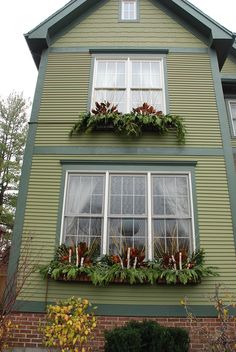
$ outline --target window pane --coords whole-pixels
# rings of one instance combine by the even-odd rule
[[[146,193],[146,185],[144,181],[143,176],[135,176],[134,181],[134,191],[136,195],[145,195]]]
[[[125,61],[121,61],[107,60],[108,61],[101,60],[97,60],[97,75],[95,81],[95,87],[98,88],[125,88]]]
[[[125,251],[126,251],[128,247],[135,248],[141,250],[145,248],[146,239],[147,233],[147,224],[145,219],[125,218],[111,218],[109,221],[108,233],[110,233],[109,240],[109,252],[112,253],[123,255]]]
[[[162,196],[154,196],[153,199],[153,213],[156,215],[164,215],[165,213],[165,198]]]
[[[125,20],[135,20],[137,18],[136,13],[136,0],[123,0],[122,3],[122,19]]]
[[[150,89],[154,88],[158,88],[160,89],[162,85],[161,83],[160,70],[160,62],[156,61],[137,61],[133,60],[132,63],[132,88],[148,88]]]
[[[145,213],[145,196],[135,196],[134,199],[134,213],[137,214],[144,215]]]
[[[77,217],[66,217],[64,223],[64,237],[66,245],[76,245],[81,242],[86,242],[88,246],[94,245],[94,241],[96,242],[96,246],[98,247],[100,252],[101,242],[102,220],[101,218]]]
[[[162,95],[163,97],[162,91],[158,91],[154,90],[155,91],[149,90],[137,90],[133,89],[131,92],[131,107],[134,108],[135,108],[144,104],[145,102],[152,106],[159,111],[162,111],[163,109],[163,100]]]
[[[110,180],[109,213],[112,215],[117,215],[121,214],[126,215],[146,215],[146,176],[132,176],[124,175],[120,176],[116,175],[111,175]]]
[[[122,178],[119,176],[112,176],[111,179],[111,194],[114,195],[120,195],[121,193],[121,188]]]
[[[191,223],[190,204],[188,184],[188,176],[172,176],[168,175],[164,176],[153,175],[152,178],[152,190],[153,194],[152,199],[152,206],[154,219],[153,220],[153,229],[154,251],[156,256],[164,255],[162,253],[174,254],[180,250],[192,250],[192,236]]]
[[[69,175],[68,187],[66,205],[66,209],[65,213],[68,215],[89,214],[101,214],[103,210],[104,186],[104,178],[103,176],[73,175]]]
[[[230,105],[232,117],[234,119],[236,119],[236,102],[231,102]]]
[[[120,195],[116,196],[111,195],[110,198],[110,214],[121,214],[121,203],[122,197]]]
[[[166,197],[165,200],[165,215],[173,215],[173,216],[177,215],[176,212],[176,198],[174,197]]]
[[[188,198],[186,197],[181,197],[177,198],[177,216],[180,217],[188,217],[190,214],[189,206],[188,202]]]
[[[185,177],[176,177],[176,181],[177,193],[179,195],[186,195],[186,197],[188,193],[188,189],[187,178]]]
[[[133,204],[133,197],[131,196],[123,196],[122,203],[122,214],[132,214],[134,213]]]
[[[133,189],[134,177],[132,176],[124,176],[122,177],[123,183],[123,194],[128,194],[132,195],[133,193]]]
[[[236,136],[236,119],[233,120],[234,136],[235,134]]]
[[[93,103],[93,107],[95,107],[95,102],[102,102],[107,101],[114,105],[117,105],[118,110],[121,112],[125,112],[126,107],[125,98],[125,91],[123,90],[110,90],[100,89],[94,91]]]
[[[164,195],[164,183],[165,179],[164,177],[154,176],[152,179],[152,183],[153,195]]]
[[[120,61],[106,60],[108,61],[101,60],[97,60],[97,75],[95,81],[95,87],[98,88],[124,88],[125,86],[125,61]]]

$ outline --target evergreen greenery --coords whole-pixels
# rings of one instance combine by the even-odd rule
[[[122,327],[113,329],[113,330],[105,332],[105,352],[124,352],[122,351],[136,352],[187,352],[189,348],[189,338],[188,333],[186,330],[179,328],[174,328],[164,327],[153,321],[142,321],[144,322],[131,321]]]
[[[57,255],[68,249],[63,245],[58,249],[54,259],[49,265],[40,268],[41,274],[52,279],[56,280],[73,281],[71,280],[86,281],[90,281],[95,285],[107,285],[112,282],[122,282],[130,284],[154,284],[158,283],[175,284],[199,283],[203,277],[214,276],[218,275],[215,270],[216,268],[207,266],[205,265],[204,254],[204,250],[198,250],[191,255],[181,269],[178,267],[173,268],[170,264],[166,265],[162,257],[150,262],[143,261],[139,266],[127,268],[118,263],[111,262],[114,256],[105,256],[98,260],[85,258],[85,265],[76,265],[72,255],[72,261],[68,263],[68,259],[67,255],[62,257]]]
[[[142,106],[135,109],[130,113],[122,114],[116,109],[116,106],[112,106],[108,101],[100,104],[96,102],[96,109],[92,110],[92,113],[88,112],[80,115],[78,120],[75,124],[70,132],[70,136],[81,133],[93,131],[100,127],[111,127],[115,133],[117,133],[129,136],[136,137],[141,136],[144,131],[151,131],[162,135],[172,130],[176,130],[176,136],[179,143],[182,144],[185,142],[186,129],[183,120],[180,116],[168,114],[166,115],[159,111],[157,111],[146,103]]]

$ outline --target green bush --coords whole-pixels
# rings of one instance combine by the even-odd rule
[[[105,334],[105,340],[106,338],[105,347],[105,352],[141,352],[141,337],[139,332],[138,329],[133,328],[128,326],[126,326],[122,328],[116,328],[110,331],[106,331]]]
[[[160,325],[153,321],[144,321],[142,322],[132,321],[120,328],[116,328],[110,331],[105,331],[105,352],[176,352],[187,352],[189,348],[189,339],[188,332],[180,328],[172,328],[160,326]]]

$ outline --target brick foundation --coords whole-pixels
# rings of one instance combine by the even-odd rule
[[[9,341],[10,347],[31,347],[38,348],[43,347],[42,342],[42,336],[39,332],[39,326],[44,320],[45,315],[36,313],[13,313],[11,320],[18,327],[14,329],[11,341]],[[175,327],[180,327],[188,329],[190,332],[190,337],[191,341],[190,352],[200,352],[204,351],[204,347],[206,340],[204,343],[204,337],[202,333],[198,333],[200,328],[204,327],[205,329],[213,334],[217,333],[217,329],[219,326],[219,322],[217,318],[203,318],[199,319],[199,323],[195,323],[190,328],[189,322],[184,318],[151,318],[147,317],[146,319],[154,320],[164,326]],[[144,319],[143,317],[115,317],[103,316],[98,318],[98,324],[95,333],[95,337],[92,343],[92,352],[103,352],[104,340],[103,336],[104,330],[112,329],[113,327],[120,326],[131,320],[136,320],[140,321]],[[231,334],[235,337],[236,331],[236,322],[232,322],[229,328]]]

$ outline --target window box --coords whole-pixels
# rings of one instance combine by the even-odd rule
[[[69,281],[90,282],[96,285],[107,285],[111,283],[136,284],[197,284],[201,282],[202,277],[217,276],[216,268],[204,266],[204,252],[200,249],[189,256],[184,252],[179,252],[174,255],[165,255],[152,262],[145,262],[140,255],[137,258],[128,253],[135,252],[138,256],[138,251],[134,248],[128,248],[127,254],[127,258],[120,258],[120,263],[118,263],[116,256],[109,256],[103,257],[98,263],[90,257],[88,247],[81,243],[78,247],[70,248],[64,246],[60,246],[56,253],[55,260],[48,265],[39,270],[46,277],[60,281]],[[81,253],[81,246],[86,249],[87,256],[79,258],[77,253]]]
[[[70,131],[70,136],[77,135],[86,132],[90,132],[98,130],[111,130],[116,133],[134,137],[140,137],[144,131],[151,131],[161,135],[165,134],[170,131],[175,131],[178,142],[182,145],[185,141],[186,129],[182,118],[177,115],[164,115],[161,111],[157,111],[154,107],[147,104],[148,103],[143,103],[143,105],[133,109],[130,113],[123,114],[119,112],[116,106],[108,102],[104,102],[100,103],[96,102],[96,109],[92,109],[92,112],[81,114],[78,120]]]

